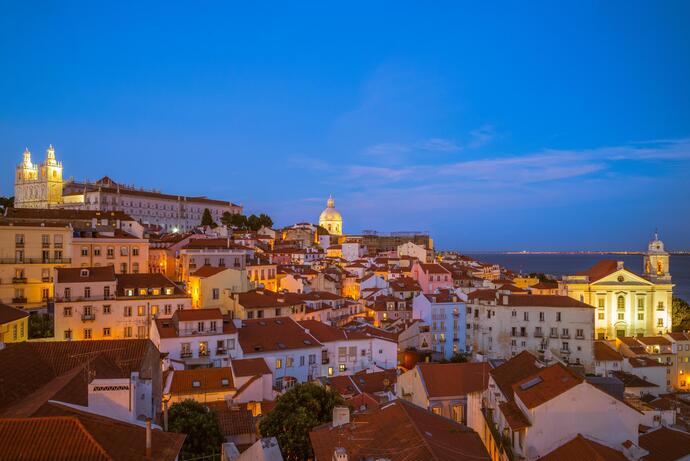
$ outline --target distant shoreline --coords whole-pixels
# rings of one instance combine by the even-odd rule
[[[493,254],[516,255],[639,255],[643,255],[646,253],[639,251],[469,251],[462,253],[467,255],[478,254]],[[670,251],[669,254],[673,256],[690,256],[690,252],[686,251]]]

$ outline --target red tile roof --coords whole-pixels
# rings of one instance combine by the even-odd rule
[[[513,384],[537,372],[541,369],[539,361],[530,352],[524,351],[490,371],[490,375],[494,380],[505,397],[509,400],[513,400],[514,396],[512,388]]]
[[[72,283],[95,282],[112,282],[116,280],[115,272],[113,266],[104,266],[100,267],[70,268],[57,268],[57,275],[54,283]]]
[[[195,369],[174,371],[170,388],[171,395],[182,395],[199,394],[219,392],[229,392],[235,388],[232,371],[229,367],[221,367],[217,368],[201,368]]]
[[[176,284],[161,273],[141,273],[137,274],[116,274],[118,296],[125,296],[125,289],[135,289],[133,290],[160,288],[158,289],[173,288],[173,294],[177,296],[187,296],[185,292]],[[135,297],[139,294],[135,292]]]
[[[204,278],[212,276],[229,269],[230,268],[224,267],[218,267],[206,265],[200,268],[193,273],[190,274],[190,276]]]
[[[34,416],[49,419],[57,417],[64,417],[77,419],[94,442],[99,445],[112,461],[126,460],[139,461],[151,460],[174,461],[178,456],[185,438],[184,434],[165,432],[159,429],[152,429],[152,457],[146,457],[145,438],[145,428],[138,425],[127,423],[91,413],[84,412],[59,404],[50,403],[43,406]],[[27,432],[25,446],[34,443],[38,443],[39,439],[33,432]],[[51,444],[51,439],[56,439],[56,434],[53,432],[43,435],[47,439],[46,443]],[[59,459],[50,455],[38,459]],[[87,459],[68,456],[62,459]],[[64,439],[58,438],[58,443],[63,443]],[[4,452],[0,451],[0,456]]]
[[[560,363],[557,363],[540,370],[514,383],[512,387],[514,393],[529,410],[549,401],[583,382],[583,378],[575,374]]]
[[[690,433],[680,431],[665,427],[661,427],[655,430],[647,432],[639,437],[639,445],[651,453],[643,458],[646,461],[674,461],[690,455]]]
[[[246,320],[242,320],[242,327],[238,329],[239,337],[239,343],[245,355],[259,352],[276,351],[289,349],[312,348],[321,348],[322,345],[310,335],[306,333],[302,327],[289,317],[276,317],[278,318]]]
[[[422,263],[420,262],[418,263],[424,272],[430,274],[450,274],[450,271],[444,267],[440,264],[434,263]]]
[[[368,373],[358,373],[354,375],[330,377],[326,379],[326,384],[330,386],[344,396],[351,395],[358,395],[362,393],[373,394],[379,392],[392,391],[393,387],[397,380],[397,369],[391,369],[378,372]]]
[[[532,425],[514,400],[509,400],[511,401],[504,402],[499,405],[499,409],[510,427],[514,431],[519,431]]]
[[[321,343],[338,341],[353,340],[364,340],[369,338],[369,336],[361,332],[356,331],[348,332],[339,328],[329,325],[317,320],[303,320],[298,322],[308,333]]]
[[[539,459],[539,461],[628,461],[628,458],[620,451],[591,440],[579,434],[574,438]]]
[[[417,367],[426,388],[427,392],[429,398],[437,398],[459,396],[463,396],[474,392],[478,392],[486,389],[488,384],[489,376],[489,367],[488,363],[454,363],[442,364],[418,363]]]
[[[622,361],[623,357],[620,353],[603,341],[594,341],[594,357],[596,361]]]
[[[257,430],[255,420],[251,412],[245,406],[241,405],[238,407],[231,407],[223,400],[218,402],[210,402],[205,404],[217,414],[223,433],[227,436],[236,436],[250,434],[257,434]]]
[[[587,270],[576,273],[576,275],[584,276],[588,276],[590,282],[594,282],[603,278],[612,273],[616,272],[618,269],[618,264],[616,260],[600,260],[596,264]]]
[[[264,358],[248,358],[246,359],[233,359],[230,364],[234,374],[237,377],[242,377],[262,375],[267,374],[271,374],[271,371]]]
[[[396,400],[373,411],[353,415],[351,423],[333,429],[330,424],[315,428],[310,434],[310,438],[316,460],[331,460],[336,446],[347,450],[348,458],[354,460],[385,457],[393,461],[404,460],[445,461],[468,461],[491,460],[480,438],[474,431],[451,420],[434,414],[403,400]]]
[[[593,306],[579,301],[568,296],[552,295],[511,294],[507,296],[509,306],[531,306],[544,307],[567,308],[584,308],[593,309]],[[498,299],[498,304],[502,304],[502,296]]]
[[[173,315],[173,319],[176,319],[180,321],[192,321],[215,320],[219,320],[223,318],[223,312],[218,308],[208,308],[206,309],[184,309],[176,310]]]

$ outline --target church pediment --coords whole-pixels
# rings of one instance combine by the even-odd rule
[[[654,284],[646,279],[624,268],[612,273],[592,283],[592,285],[641,285],[650,286]]]

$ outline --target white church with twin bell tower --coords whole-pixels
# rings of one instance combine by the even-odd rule
[[[63,168],[62,163],[56,160],[54,148],[51,144],[46,152],[46,159],[41,164],[34,164],[31,159],[31,154],[28,148],[24,150],[22,163],[16,167],[15,186],[15,197],[14,206],[18,208],[55,208],[63,203]]]

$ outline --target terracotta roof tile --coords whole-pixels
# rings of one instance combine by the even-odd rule
[[[620,451],[588,439],[579,434],[575,438],[557,448],[539,459],[539,461],[628,461],[628,458]]]
[[[651,453],[643,458],[646,461],[674,461],[690,455],[690,433],[680,431],[661,426],[660,428],[646,433],[639,437],[639,445]]]
[[[195,369],[174,371],[172,378],[170,389],[171,394],[184,395],[209,393],[218,392],[229,392],[235,388],[234,384],[232,370],[228,367],[220,367],[218,368],[201,368]]]
[[[499,409],[510,427],[514,431],[519,431],[532,425],[514,400],[510,401],[501,403]]]
[[[599,261],[593,266],[587,270],[576,273],[576,275],[584,276],[588,276],[590,282],[594,282],[601,279],[614,272],[618,271],[618,265],[616,260],[609,260],[607,259]]]
[[[514,383],[512,387],[514,393],[529,410],[549,401],[583,382],[583,378],[575,374],[560,363],[557,363],[540,370]]]
[[[0,324],[3,324],[15,321],[29,316],[30,314],[28,312],[0,303]]]
[[[103,266],[101,267],[73,268],[56,268],[57,274],[56,283],[72,283],[95,282],[111,282],[116,280],[115,272],[113,266]]]
[[[489,367],[488,363],[455,363],[441,364],[419,363],[417,366],[427,390],[429,398],[451,397],[456,396],[463,396],[467,394],[484,390],[487,388],[489,377]]]
[[[243,377],[270,374],[272,373],[264,358],[248,358],[246,359],[233,359],[230,364],[234,374],[237,377]]]
[[[289,317],[276,317],[278,318],[246,320],[242,320],[242,327],[238,329],[239,335],[239,343],[245,355],[253,353],[291,349],[310,348],[321,348],[321,344],[310,335],[306,333],[302,327]]]
[[[226,267],[218,267],[206,265],[198,269],[193,273],[190,274],[190,276],[204,278],[212,276],[230,269]]]
[[[623,357],[620,353],[603,341],[594,341],[594,357],[596,361],[622,361]]]
[[[188,321],[219,320],[223,318],[223,312],[218,308],[209,308],[205,309],[180,309],[175,311],[172,318],[181,321]]]
[[[491,370],[490,374],[504,395],[508,400],[513,400],[514,396],[512,388],[513,384],[537,372],[541,369],[537,358],[527,351],[523,351],[506,362]]]

